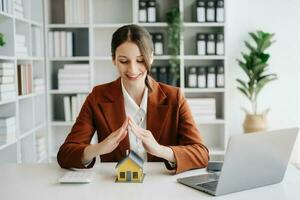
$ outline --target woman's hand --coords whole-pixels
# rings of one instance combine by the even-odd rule
[[[141,140],[146,151],[151,154],[157,156],[159,156],[159,153],[161,149],[161,145],[158,144],[151,132],[152,131],[146,130],[140,127],[130,118],[129,119],[129,127],[136,136],[137,138]]]
[[[99,144],[99,149],[100,155],[109,153],[113,151],[126,136],[128,132],[127,128],[129,123],[129,121],[128,116],[125,121],[123,123],[121,127],[112,133],[101,142]]]
[[[92,144],[88,146],[84,149],[84,152],[82,160],[83,164],[86,163],[90,162],[94,157],[112,152],[126,136],[128,132],[127,130],[129,122],[129,118],[127,117],[120,128],[112,133],[106,138],[101,142],[97,144]]]
[[[173,150],[169,147],[164,146],[159,144],[155,139],[151,131],[147,130],[144,129],[140,127],[130,118],[129,119],[129,128],[131,128],[133,133],[137,136],[137,138],[141,140],[145,149],[148,153],[157,157],[160,157],[171,162],[176,162],[176,161]]]

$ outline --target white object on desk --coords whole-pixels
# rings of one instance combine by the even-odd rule
[[[67,171],[60,179],[59,177],[59,182],[62,183],[88,183],[92,181],[95,175],[95,173],[91,171]]]

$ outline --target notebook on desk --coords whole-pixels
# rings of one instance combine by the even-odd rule
[[[284,176],[288,163],[298,132],[298,128],[289,128],[291,129],[286,129],[247,134],[232,136],[230,137],[222,169],[220,174],[212,173],[201,175],[176,179],[180,183],[196,189],[216,196],[240,191],[263,186],[281,182]]]

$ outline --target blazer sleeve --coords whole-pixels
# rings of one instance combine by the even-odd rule
[[[66,139],[60,148],[57,155],[57,160],[59,164],[62,168],[92,168],[95,163],[96,158],[93,159],[91,163],[87,166],[82,163],[82,159],[84,150],[90,143],[94,133],[96,129],[93,121],[93,113],[92,106],[94,101],[93,92],[88,95],[85,101],[77,118],[76,121]]]
[[[178,92],[178,115],[179,115],[178,119],[177,146],[170,146],[174,153],[176,161],[176,174],[180,173],[184,171],[196,168],[202,168],[207,167],[209,158],[209,153],[208,149],[204,144],[201,136],[198,130],[195,122],[192,116],[190,109],[186,100],[179,89]],[[168,169],[171,167],[167,165]]]

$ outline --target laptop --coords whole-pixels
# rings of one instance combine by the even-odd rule
[[[250,189],[281,182],[284,176],[289,160],[298,132],[298,128],[288,128],[290,129],[285,129],[261,132],[231,136],[229,140],[221,172],[219,174],[215,173],[206,174],[176,179],[178,182],[185,185],[212,195],[217,196],[226,194]]]

